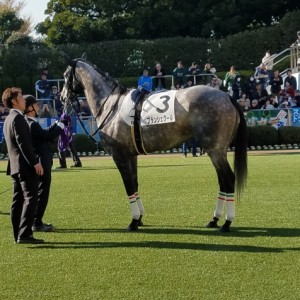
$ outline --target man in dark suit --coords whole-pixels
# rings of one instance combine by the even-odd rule
[[[34,218],[33,231],[50,232],[54,230],[52,224],[47,224],[42,221],[48,202],[50,192],[51,178],[51,170],[53,163],[52,154],[48,142],[52,141],[61,134],[63,130],[65,125],[61,122],[56,122],[44,130],[37,121],[39,106],[37,101],[35,97],[31,95],[25,95],[24,97],[26,101],[25,116],[30,129],[32,140],[33,145],[35,153],[41,163],[44,170],[44,174],[39,177],[38,198],[38,203],[36,213]]]
[[[36,210],[38,198],[38,176],[43,175],[43,169],[36,156],[33,149],[29,127],[23,115],[25,107],[25,100],[22,95],[21,89],[17,88],[8,88],[3,92],[2,101],[6,107],[11,108],[10,112],[5,121],[3,130],[7,146],[8,154],[9,158],[7,170],[7,175],[11,175],[13,183],[13,199],[11,209],[11,219],[13,227],[13,231],[15,242],[19,244],[34,244],[43,243],[44,241],[33,237],[32,227]]]

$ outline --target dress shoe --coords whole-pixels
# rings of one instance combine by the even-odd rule
[[[198,157],[198,155],[194,154],[193,153],[193,157]]]
[[[35,232],[53,232],[54,230],[54,228],[52,224],[47,224],[43,223],[40,225],[35,225],[35,223],[32,227],[32,231]]]
[[[71,168],[78,167],[82,167],[82,164],[80,163],[75,163],[75,164],[70,166]]]
[[[18,244],[43,244],[44,242],[44,240],[42,239],[37,239],[31,236],[30,237],[24,238],[18,238],[17,243]]]
[[[68,167],[64,166],[57,166],[59,167],[55,167],[55,169],[66,169]]]

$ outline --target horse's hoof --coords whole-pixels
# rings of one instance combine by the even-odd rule
[[[206,228],[220,228],[220,227],[217,223],[216,221],[210,221],[206,226]]]
[[[133,219],[132,220],[132,221],[128,227],[127,230],[128,232],[137,231],[138,229],[138,224],[139,220]]]
[[[138,221],[137,224],[139,226],[143,226],[144,225],[142,219],[143,216],[141,215],[139,219],[136,221]]]
[[[230,229],[231,221],[226,220],[224,224],[225,225],[222,225],[219,231],[219,232],[223,233],[227,233],[231,231]]]

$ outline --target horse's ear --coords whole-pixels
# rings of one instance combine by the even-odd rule
[[[86,52],[84,52],[81,57],[81,60],[86,60]]]
[[[63,51],[63,55],[67,63],[67,64],[71,66],[73,64],[73,60],[71,59],[69,55],[64,52]]]

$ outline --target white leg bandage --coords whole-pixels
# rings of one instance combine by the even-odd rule
[[[137,203],[136,199],[135,194],[128,197],[129,202],[132,215],[132,218],[138,220],[140,217],[140,210]]]
[[[235,216],[235,205],[234,194],[227,194],[226,199],[226,220],[233,222],[232,221],[234,220]]]
[[[226,193],[220,191],[219,194],[219,195],[217,199],[216,209],[214,213],[214,217],[218,218],[219,219],[221,218],[223,213],[223,209],[226,199]]]
[[[141,200],[141,197],[140,197],[138,192],[135,193],[136,200],[140,213],[140,215],[144,215],[144,211],[145,211],[143,204]]]

